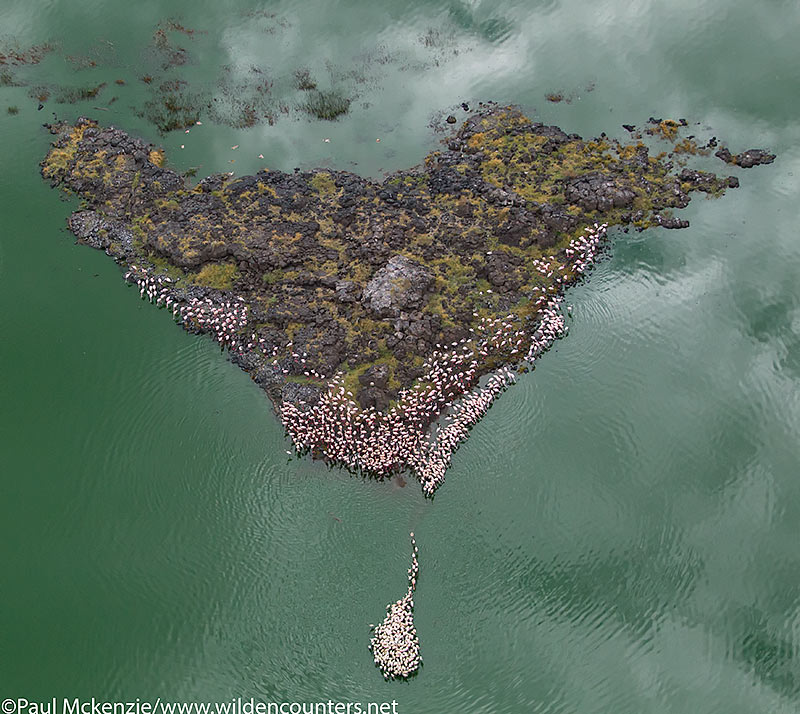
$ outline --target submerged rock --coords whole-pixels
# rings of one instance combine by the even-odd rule
[[[750,168],[759,165],[772,163],[777,156],[761,149],[750,149],[738,154],[733,154],[725,147],[721,147],[714,155],[727,163],[736,165],[742,168]]]

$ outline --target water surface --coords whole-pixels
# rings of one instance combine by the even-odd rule
[[[128,698],[398,701],[399,712],[648,712],[794,712],[798,710],[800,458],[800,245],[795,234],[800,171],[798,5],[791,2],[456,2],[170,2],[4,2],[0,15],[7,43],[56,45],[39,66],[13,70],[20,83],[78,86],[108,83],[96,99],[73,105],[48,100],[40,112],[27,87],[0,87],[0,140],[6,170],[0,178],[0,366],[0,552],[3,566],[0,659],[2,696]],[[717,134],[735,151],[762,145],[780,154],[774,165],[745,171],[710,162],[714,170],[739,174],[743,186],[716,202],[696,198],[686,212],[691,228],[621,237],[587,283],[571,292],[570,334],[497,402],[458,454],[434,502],[424,500],[417,485],[367,482],[305,459],[295,460],[264,395],[208,341],[183,332],[129,288],[106,255],[75,245],[64,226],[75,201],[62,202],[36,173],[49,141],[41,122],[87,114],[164,145],[172,166],[203,172],[329,165],[372,176],[414,164],[437,144],[443,115],[484,99],[518,103],[534,117],[586,135],[625,135],[621,123],[643,124],[649,117],[686,117],[701,137]],[[411,529],[419,536],[421,574],[415,605],[425,667],[410,683],[384,683],[367,653],[368,628],[404,590]],[[222,107],[199,127],[162,136],[139,112],[153,89],[138,78],[146,74],[184,78]],[[321,86],[353,97],[349,114],[335,124],[313,120],[300,111],[293,73],[306,67]],[[241,130],[220,122],[253,83],[254,66],[270,79],[275,122]],[[179,39],[188,64],[162,71],[152,32],[169,17],[198,32]],[[547,102],[546,93],[563,93],[562,103]]]

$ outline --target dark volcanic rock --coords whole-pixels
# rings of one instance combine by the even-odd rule
[[[95,248],[104,250],[110,246],[111,238],[108,233],[108,222],[103,219],[94,211],[76,211],[68,218],[68,225],[73,234],[82,242]]]
[[[362,409],[366,409],[373,407],[381,412],[386,409],[390,402],[388,394],[383,390],[377,387],[364,387],[359,391],[358,402]]]
[[[335,293],[338,300],[343,303],[353,303],[359,300],[361,291],[354,282],[346,280],[338,280],[335,285]]]
[[[378,364],[367,369],[364,373],[359,376],[359,381],[362,386],[373,386],[382,389],[386,389],[388,385],[389,373],[389,367],[385,364]]]
[[[535,217],[521,210],[514,219],[496,227],[494,233],[500,242],[506,245],[515,246],[528,243],[528,239],[533,229],[536,225]]]
[[[293,382],[287,382],[282,386],[281,395],[283,401],[290,402],[302,408],[301,402],[305,402],[305,406],[310,407],[317,403],[320,397],[319,389],[315,386],[306,384],[301,384]]]
[[[482,263],[476,271],[477,276],[486,279],[493,287],[503,291],[515,290],[522,284],[516,267],[522,262],[520,257],[504,251],[497,250],[486,255]]]
[[[714,155],[727,163],[736,165],[742,168],[749,168],[759,165],[772,163],[777,156],[761,149],[753,149],[747,150],[739,154],[733,155],[727,148],[723,146]]]
[[[688,227],[690,225],[688,220],[680,219],[670,216],[657,216],[657,219],[660,226],[667,229],[680,229]]]
[[[569,202],[588,210],[606,211],[612,208],[623,208],[631,205],[636,195],[632,189],[619,183],[616,178],[597,173],[583,176],[567,182],[565,186],[565,196]]]
[[[92,247],[110,252],[113,245],[115,254],[130,260],[136,257],[134,246],[134,236],[128,227],[122,224],[105,218],[94,211],[76,211],[68,218],[68,226],[79,241]]]
[[[411,310],[420,308],[432,283],[432,277],[429,270],[422,265],[401,255],[394,255],[383,268],[379,269],[364,288],[362,302],[380,317],[392,317],[398,315],[401,310]]]
[[[678,180],[682,183],[687,183],[691,185],[692,189],[708,193],[718,192],[721,188],[734,186],[730,183],[732,178],[737,186],[739,181],[732,177],[725,179],[721,179],[715,175],[707,172],[685,168],[678,174]]]

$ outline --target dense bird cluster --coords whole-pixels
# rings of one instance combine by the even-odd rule
[[[568,330],[560,309],[562,288],[580,277],[597,258],[607,226],[595,224],[579,238],[571,240],[565,251],[566,261],[560,262],[552,255],[535,260],[532,267],[548,279],[556,275],[555,284],[540,289],[533,302],[537,310],[534,332],[520,327],[517,318],[510,314],[503,318],[482,318],[470,337],[445,345],[439,344],[423,366],[425,372],[416,384],[400,391],[396,403],[384,412],[372,407],[362,409],[344,385],[344,375],[340,372],[327,382],[327,389],[315,404],[286,402],[280,408],[281,419],[296,449],[380,478],[409,468],[417,475],[425,494],[431,497],[443,482],[454,452],[467,437],[470,428],[480,420],[496,398],[515,378],[513,372],[504,366],[481,385],[481,377],[491,365],[535,360]],[[140,295],[159,306],[172,307],[173,316],[187,328],[208,333],[222,346],[240,355],[254,351],[272,360],[273,368],[287,374],[289,365],[278,364],[278,345],[271,348],[254,332],[247,336],[248,309],[242,297],[231,301],[192,296],[176,288],[168,276],[150,276],[145,269],[133,265],[124,278],[140,288]],[[325,380],[325,376],[306,366],[306,352],[291,352],[291,341],[283,347],[291,356],[291,364],[309,377]],[[429,426],[443,416],[443,420],[429,437]]]
[[[437,432],[434,440],[425,446],[420,455],[415,461],[415,470],[421,482],[424,494],[431,496],[443,481],[445,473],[450,464],[454,452],[467,437],[470,428],[480,420],[489,408],[496,397],[511,383],[515,381],[515,376],[509,369],[503,368],[489,379],[486,385],[476,392],[467,394],[459,403],[449,423]]]
[[[140,296],[160,307],[172,308],[173,317],[186,327],[201,332],[207,332],[224,348],[239,352],[253,347],[252,343],[244,344],[240,331],[248,324],[248,309],[242,297],[232,301],[214,301],[209,298],[200,299],[196,297],[183,295],[183,292],[175,289],[172,279],[163,275],[152,276],[143,268],[133,265],[124,277],[126,281],[135,284],[140,290]]]
[[[479,327],[479,335],[488,335],[450,344],[450,350],[436,350],[424,365],[426,371],[417,384],[400,392],[396,404],[384,413],[372,408],[360,409],[352,393],[345,390],[342,373],[337,374],[329,383],[327,391],[315,405],[284,403],[281,412],[284,424],[298,451],[310,451],[326,459],[381,477],[409,467],[417,474],[427,495],[432,495],[443,480],[442,463],[449,463],[449,456],[466,434],[466,429],[479,420],[494,399],[513,378],[507,369],[493,377],[478,393],[463,400],[457,411],[456,421],[434,448],[429,447],[427,434],[429,425],[460,397],[479,384],[481,362],[490,359],[520,359],[528,337],[524,330],[515,329],[511,315],[504,319],[483,320]],[[460,439],[451,438],[457,432]]]
[[[173,315],[179,318],[184,325],[192,327],[200,331],[207,332],[222,346],[234,351],[243,352],[244,346],[242,342],[243,338],[238,332],[248,324],[248,309],[242,298],[232,302],[216,303],[209,298],[201,299],[192,297],[185,303],[173,310]]]
[[[503,362],[525,359],[531,363],[567,331],[560,309],[561,298],[558,288],[537,295],[538,317],[533,334],[515,327],[514,316],[481,321],[473,338],[439,347],[424,364],[426,371],[416,385],[400,391],[396,404],[384,413],[373,408],[361,409],[343,385],[343,375],[339,372],[328,384],[328,390],[314,406],[302,402],[282,404],[281,414],[284,425],[298,451],[309,451],[328,460],[381,477],[410,467],[419,479],[426,495],[432,495],[442,483],[453,453],[468,435],[468,431],[486,412],[494,400],[515,378],[508,369],[501,370],[475,393],[467,394],[479,384],[481,364],[491,360]],[[594,224],[581,238],[570,241],[566,263],[554,264],[554,256],[538,261],[537,269],[565,276],[564,281],[577,279],[596,260],[607,226]],[[436,428],[432,442],[427,435],[429,425],[462,396],[447,425]]]
[[[139,289],[140,297],[154,303],[159,307],[163,305],[172,306],[175,300],[170,291],[172,280],[166,276],[150,276],[144,268],[140,268],[132,264],[130,268],[123,277],[128,282],[134,283]]]
[[[408,588],[405,596],[387,607],[387,615],[381,624],[373,628],[374,633],[369,646],[374,658],[374,662],[383,674],[385,679],[407,678],[417,671],[421,662],[418,639],[413,618],[413,596],[418,575],[418,548],[412,531],[411,535],[412,551],[412,563],[408,573]]]

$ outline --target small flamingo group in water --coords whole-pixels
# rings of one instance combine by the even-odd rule
[[[413,531],[411,535],[412,553],[412,563],[408,573],[408,588],[405,596],[387,607],[387,615],[381,624],[373,627],[374,634],[370,641],[369,648],[373,655],[375,664],[381,671],[386,679],[407,678],[417,671],[421,662],[419,641],[413,619],[413,596],[419,571],[418,550]]]
[[[270,347],[254,331],[247,337],[248,309],[243,298],[224,300],[196,297],[176,288],[169,276],[150,276],[146,270],[133,265],[124,278],[139,287],[141,297],[172,310],[173,316],[187,328],[209,333],[223,347],[239,355],[255,352],[270,360],[275,371],[287,375],[290,367],[311,378],[327,381],[327,389],[315,404],[284,402],[279,409],[282,422],[297,452],[309,452],[328,461],[381,478],[410,468],[418,477],[424,493],[431,497],[442,483],[453,454],[496,399],[515,379],[514,372],[503,366],[480,385],[481,377],[492,365],[535,360],[568,330],[561,309],[561,290],[586,272],[597,259],[608,225],[595,223],[579,238],[571,240],[565,251],[566,261],[560,264],[553,255],[533,261],[533,268],[548,279],[556,276],[554,285],[539,289],[533,303],[537,310],[534,333],[521,328],[515,315],[481,320],[469,338],[439,346],[423,365],[426,373],[412,386],[401,390],[394,405],[384,413],[372,407],[362,409],[344,385],[344,374],[340,372],[329,379],[306,365],[306,352],[290,352],[293,343]],[[278,352],[285,349],[291,356],[289,365],[278,363]],[[443,421],[429,434],[431,424],[442,417]]]

